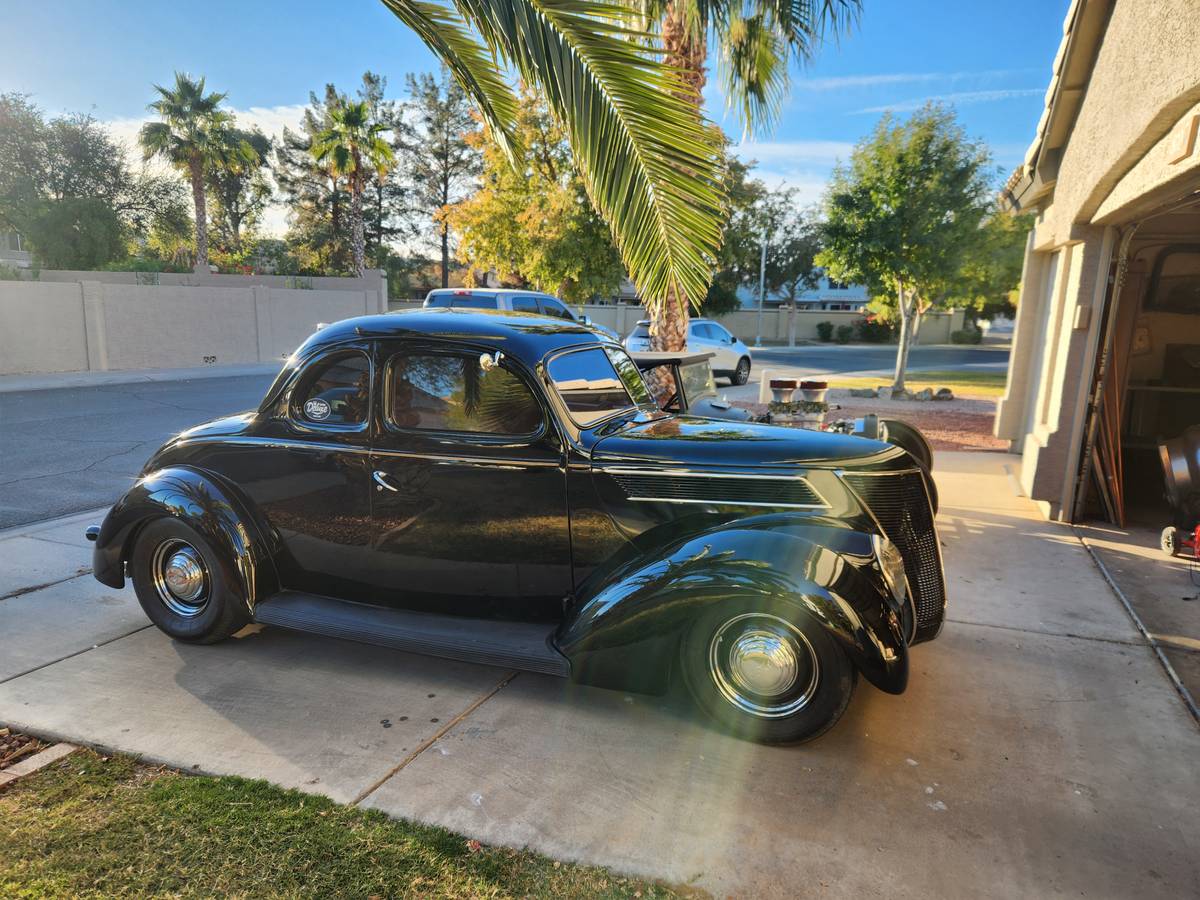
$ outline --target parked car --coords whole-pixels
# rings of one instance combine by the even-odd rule
[[[620,339],[614,330],[592,322],[587,315],[578,315],[559,299],[551,295],[535,291],[476,288],[455,289],[436,289],[429,292],[423,304],[424,308],[456,308],[502,310],[544,315],[579,323],[596,330],[615,341]]]
[[[922,470],[898,447],[861,438],[673,414],[657,408],[627,351],[588,328],[561,318],[438,308],[346,320],[321,329],[291,356],[257,408],[189,429],[163,444],[100,526],[91,526],[95,578],[116,589],[129,577],[150,621],[181,642],[214,643],[255,622],[438,656],[536,672],[624,691],[659,692],[681,678],[700,709],[735,734],[767,742],[794,742],[831,728],[847,707],[860,674],[886,693],[906,689],[910,648],[939,634],[946,604],[940,550]]]
[[[754,418],[748,410],[733,406],[728,400],[719,397],[711,365],[712,353],[638,351],[629,354],[642,373],[660,369],[667,372],[669,388],[659,405],[663,410],[671,413],[738,421],[750,421]]]
[[[707,318],[693,318],[689,323],[686,350],[690,353],[712,353],[711,366],[715,375],[729,378],[732,385],[743,385],[747,383],[751,370],[751,359],[748,347],[719,323]],[[644,352],[650,350],[649,320],[640,320],[624,342],[624,346],[631,352]]]

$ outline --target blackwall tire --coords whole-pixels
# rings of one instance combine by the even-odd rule
[[[755,609],[752,605],[722,604],[704,613],[687,631],[680,643],[680,668],[695,705],[727,732],[744,739],[771,744],[792,744],[813,740],[828,731],[846,711],[857,682],[857,671],[844,652],[823,628],[787,609]]]
[[[750,359],[746,357],[742,357],[739,361],[735,370],[731,376],[731,383],[736,386],[745,385],[749,379],[751,368],[751,363]]]
[[[193,643],[213,643],[224,639],[243,627],[250,619],[238,585],[230,583],[216,551],[197,531],[177,519],[163,518],[147,523],[138,536],[128,565],[140,605],[154,624],[173,639]]]

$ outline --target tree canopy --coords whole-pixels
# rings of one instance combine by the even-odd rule
[[[562,131],[543,104],[527,91],[522,94],[515,135],[518,139],[519,153],[515,167],[500,148],[476,134],[472,141],[483,145],[484,172],[480,189],[446,209],[445,222],[459,237],[458,258],[476,269],[494,270],[505,285],[527,286],[554,293],[571,302],[583,302],[597,296],[612,296],[618,288],[624,271],[607,227],[591,205]]]
[[[962,267],[969,251],[977,245],[979,229],[990,208],[989,191],[993,171],[989,152],[983,144],[968,139],[950,108],[930,103],[904,121],[883,115],[872,134],[856,145],[848,164],[835,168],[825,201],[824,246],[816,261],[838,280],[864,282],[875,295],[894,296],[901,329],[893,389],[902,390],[909,346],[923,308],[927,308]]]

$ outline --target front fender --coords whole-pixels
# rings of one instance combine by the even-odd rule
[[[134,541],[141,526],[154,518],[173,517],[183,521],[202,535],[217,552],[228,583],[238,585],[250,612],[259,597],[268,595],[278,589],[277,579],[268,546],[246,505],[234,491],[206,472],[186,466],[162,468],[141,478],[111,509],[101,526],[93,552],[93,571],[95,578],[110,587],[124,587],[124,563],[131,557]]]
[[[584,683],[635,690],[658,690],[665,684],[683,630],[708,606],[733,601],[753,605],[756,600],[823,627],[839,642],[861,673],[880,690],[899,694],[907,687],[908,663],[899,607],[874,566],[870,534],[795,516],[775,515],[739,520],[663,545],[647,554],[630,553],[585,584],[554,639],[558,649],[570,659],[573,678]]]

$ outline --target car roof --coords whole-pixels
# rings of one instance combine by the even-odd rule
[[[435,294],[498,296],[506,294],[520,294],[559,299],[553,295],[540,290],[513,288],[471,288],[441,288],[430,290],[426,298]]]
[[[478,340],[507,349],[513,355],[531,365],[536,364],[548,353],[564,347],[610,342],[609,338],[579,323],[561,318],[528,313],[446,307],[434,307],[352,318],[327,325],[309,338],[296,353],[304,357],[315,349],[358,339],[400,337],[419,335],[458,341]]]

